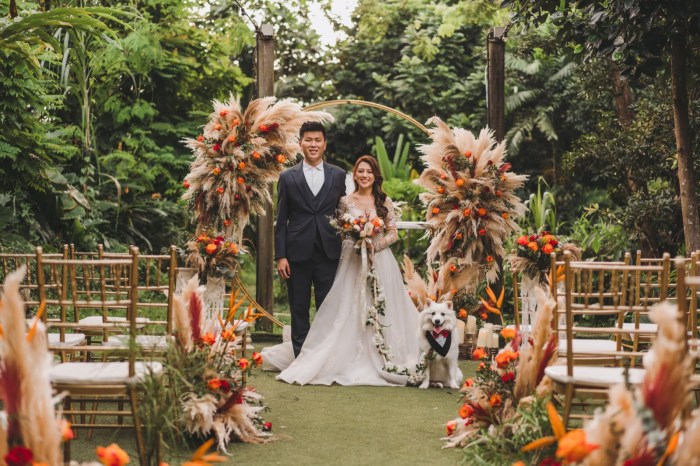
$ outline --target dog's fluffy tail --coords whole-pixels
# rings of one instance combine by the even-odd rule
[[[428,295],[428,289],[426,284],[420,276],[416,272],[412,262],[408,255],[404,255],[403,263],[404,275],[404,280],[410,296],[414,304],[419,311],[424,308]]]

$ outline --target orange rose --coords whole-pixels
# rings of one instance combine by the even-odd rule
[[[222,109],[219,113],[219,114],[221,117],[225,117],[228,113],[228,110],[224,109]]]
[[[220,131],[222,129],[222,125],[217,123],[214,127],[215,132],[216,131]]]
[[[586,433],[581,429],[575,429],[565,434],[558,442],[558,446],[556,452],[556,457],[564,460],[567,464],[580,462],[584,459],[593,451],[600,447],[597,445],[586,443]]]
[[[216,378],[209,380],[207,384],[209,389],[213,391],[217,390],[221,387],[222,383],[220,379]]]
[[[223,225],[227,227],[231,225],[231,220],[229,219],[225,219],[223,223],[225,224]]]
[[[459,412],[459,416],[463,419],[465,419],[471,417],[474,411],[472,407],[467,404],[465,404],[460,408]]]
[[[467,318],[468,314],[466,310],[467,309],[460,308],[458,312],[458,317],[461,319]]]
[[[208,255],[212,255],[216,253],[218,249],[218,245],[215,243],[210,243],[206,246],[205,251]]]
[[[248,369],[250,365],[250,362],[245,358],[241,358],[238,363],[240,369],[244,371]]]
[[[487,210],[484,208],[479,208],[477,212],[480,217],[485,217],[487,214]]]
[[[543,253],[548,255],[552,253],[554,251],[554,247],[550,244],[548,243],[543,246],[541,250]]]
[[[472,156],[472,152],[468,150],[466,151],[465,151],[464,155],[466,158],[470,158]]]
[[[501,405],[502,403],[502,397],[498,394],[493,394],[489,399],[489,405],[492,407],[496,407]]]
[[[462,187],[464,185],[465,181],[463,179],[459,178],[455,181],[455,183],[458,187]]]
[[[202,135],[198,135],[196,139],[197,139],[198,142],[203,142],[204,140],[204,136]]]
[[[205,334],[201,336],[201,341],[205,344],[209,345],[213,345],[216,341],[216,337],[215,334],[211,333],[205,333]]]
[[[474,384],[473,378],[469,378],[467,379],[466,379],[463,385],[463,387],[472,387]]]
[[[231,126],[238,126],[240,124],[240,120],[236,118],[236,119],[233,120],[231,124],[233,125]]]
[[[515,352],[509,349],[506,349],[496,355],[495,359],[498,367],[503,368],[507,366],[511,362],[516,360],[519,356],[519,352]]]
[[[472,356],[474,360],[479,360],[483,359],[486,355],[486,353],[485,349],[481,347],[478,347],[473,351]]]
[[[457,232],[455,235],[455,239],[460,240],[464,239],[463,238],[463,234],[461,232]]]
[[[509,213],[505,212],[501,214],[501,216],[502,218],[507,220],[508,218],[509,220]]]
[[[280,154],[281,155],[278,155],[276,159],[278,163],[282,164],[286,162],[286,157],[284,155]]]
[[[470,208],[465,208],[463,211],[464,218],[465,217],[470,217],[472,213],[472,209]]]
[[[183,182],[183,186],[185,189],[189,189],[190,187],[190,182],[186,180]]]
[[[517,244],[523,246],[527,246],[529,242],[529,238],[527,235],[523,235],[516,240]]]
[[[495,196],[498,197],[502,197],[502,191],[498,190],[495,191]]]
[[[221,171],[222,170],[218,167],[214,167],[212,170],[212,173],[215,175],[219,175]]]
[[[445,188],[443,186],[439,186],[437,187],[437,191],[439,194],[443,194],[445,192]]]
[[[433,209],[432,207],[432,212],[435,216],[436,215],[440,213],[440,209],[438,207],[434,207]]]
[[[539,248],[536,242],[532,241],[527,244],[527,247],[534,252],[537,252]]]
[[[258,160],[262,157],[261,156],[258,152],[253,152],[252,154],[252,158],[256,160]]]
[[[489,263],[493,262],[494,261],[494,257],[489,255],[489,256],[486,257],[486,262]]]
[[[238,253],[240,250],[238,246],[234,243],[231,243],[228,248],[231,253],[234,254],[238,254]]]
[[[449,271],[453,273],[457,271],[458,269],[459,268],[455,265],[453,264],[449,266]]]
[[[223,187],[218,187],[216,190],[217,193],[219,194],[223,194],[225,190]]]
[[[96,449],[96,455],[101,463],[106,466],[124,466],[130,462],[130,459],[126,452],[120,448],[117,444],[113,443],[107,447],[98,446]]]
[[[242,177],[238,177],[237,179],[237,183],[242,185],[243,184],[245,183],[245,179]]]
[[[517,331],[513,328],[504,328],[500,333],[500,334],[504,339],[509,340],[515,338]]]
[[[256,367],[260,366],[263,362],[263,358],[261,354],[257,352],[253,352],[252,355],[253,362]]]
[[[445,173],[441,173],[443,174],[440,174],[440,179],[445,180],[447,179],[447,175]]]
[[[236,141],[236,137],[233,135],[229,135],[227,138],[227,142],[231,143],[235,143]]]
[[[245,169],[246,165],[245,162],[242,161],[238,163],[238,169],[241,170]]]

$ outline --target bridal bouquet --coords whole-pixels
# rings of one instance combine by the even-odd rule
[[[378,217],[370,218],[369,212],[356,217],[348,212],[343,212],[336,217],[330,220],[330,225],[338,231],[342,235],[355,241],[355,248],[359,253],[361,248],[364,243],[371,248],[371,239],[385,230],[385,225],[384,220]]]

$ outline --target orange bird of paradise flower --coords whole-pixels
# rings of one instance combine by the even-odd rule
[[[227,458],[215,453],[206,454],[214,442],[213,438],[207,441],[198,448],[193,454],[191,460],[183,464],[183,466],[208,466],[213,463],[219,463],[226,462]]]
[[[501,290],[499,297],[497,299],[494,292],[488,284],[486,290],[490,302],[488,302],[482,298],[479,299],[487,311],[499,315],[501,318],[503,324],[503,317],[501,311],[502,304],[503,304],[505,290],[504,286]],[[494,305],[490,304],[493,303]]]

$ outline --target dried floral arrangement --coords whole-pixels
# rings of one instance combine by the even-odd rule
[[[543,283],[548,275],[551,264],[550,254],[555,253],[558,260],[563,260],[564,253],[568,251],[572,256],[572,260],[577,261],[581,259],[581,249],[575,244],[565,241],[558,237],[546,231],[535,234],[526,234],[518,237],[516,241],[516,247],[515,254],[511,254],[507,256],[512,271],[521,273],[531,279]]]
[[[236,334],[242,325],[249,325],[261,315],[253,313],[252,307],[242,308],[244,297],[236,302],[237,296],[231,295],[228,313],[225,319],[220,316],[209,318],[205,316],[203,303],[198,291],[198,278],[196,274],[185,286],[181,295],[175,295],[173,304],[174,341],[169,345],[165,357],[164,371],[167,385],[149,378],[147,385],[152,392],[158,390],[160,398],[166,399],[157,406],[166,409],[167,425],[174,426],[175,432],[166,432],[163,436],[172,439],[184,434],[187,439],[199,441],[214,436],[219,450],[225,451],[231,441],[254,443],[266,442],[271,436],[271,424],[263,421],[259,413],[264,410],[263,397],[252,388],[245,385],[245,377],[253,368],[262,365],[262,356],[254,352],[249,360],[242,353],[242,337]],[[153,419],[154,414],[143,415]]]
[[[290,100],[277,100],[273,97],[254,99],[246,108],[242,108],[237,97],[231,96],[228,102],[213,101],[214,110],[210,115],[201,135],[183,142],[193,151],[194,159],[184,182],[186,190],[183,199],[188,200],[197,226],[195,238],[204,232],[214,237],[220,236],[240,247],[244,228],[248,225],[250,213],[264,213],[266,204],[271,201],[269,184],[277,180],[281,172],[296,160],[296,155],[301,152],[298,142],[299,130],[303,123],[309,121],[328,122],[334,119],[327,112],[303,112],[299,104]],[[191,251],[190,257],[193,261],[197,251]]]
[[[187,250],[189,254],[186,259],[187,264],[197,269],[206,276],[211,276],[218,277],[225,276],[230,279],[232,274],[237,269],[239,257],[247,252],[242,246],[234,242],[225,240],[223,236],[213,234],[212,232],[202,232],[193,240],[187,243]]]
[[[529,406],[533,401],[533,396],[546,397],[551,393],[551,382],[544,374],[544,369],[557,359],[558,339],[557,334],[552,331],[551,324],[556,304],[543,289],[537,288],[539,304],[531,337],[527,342],[523,342],[519,333],[514,329],[503,329],[501,334],[508,342],[492,360],[485,348],[476,348],[472,356],[479,364],[476,375],[473,379],[467,379],[462,388],[462,404],[457,417],[446,424],[447,435],[445,447],[464,447],[479,439],[481,433],[494,426],[502,425],[513,421],[521,404]]]
[[[432,142],[419,148],[422,153],[421,158],[426,168],[415,182],[427,190],[419,196],[427,208],[427,219],[431,241],[427,253],[427,262],[440,260],[440,269],[437,279],[437,288],[444,292],[451,289],[463,289],[471,293],[476,292],[476,287],[485,277],[488,282],[494,282],[499,274],[498,258],[505,255],[503,241],[520,228],[515,221],[526,211],[526,207],[515,193],[528,177],[510,172],[511,165],[505,161],[505,141],[497,144],[492,132],[484,128],[476,138],[471,132],[461,128],[449,128],[440,118],[434,117],[427,122],[436,125],[430,132]]]

